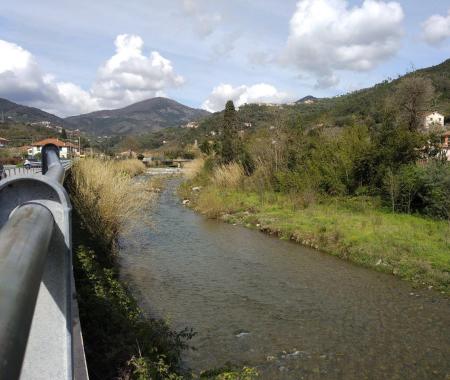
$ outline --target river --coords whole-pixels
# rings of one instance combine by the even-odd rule
[[[197,349],[186,352],[184,360],[195,372],[232,363],[239,366],[249,365],[257,368],[263,379],[450,379],[450,300],[434,290],[414,289],[411,285],[392,276],[369,270],[294,243],[267,236],[260,232],[207,219],[182,206],[175,193],[179,180],[171,180],[161,195],[158,205],[152,212],[152,229],[144,223],[123,244],[121,255],[121,274],[129,283],[145,312],[152,316],[166,318],[175,329],[191,327],[198,333],[190,343]]]

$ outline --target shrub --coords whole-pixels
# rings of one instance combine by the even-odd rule
[[[385,182],[387,187],[384,196],[385,202],[389,199],[393,211],[405,212],[407,213],[418,212],[432,217],[443,218],[445,219],[450,217],[450,164],[433,161],[424,166],[420,166],[413,164],[402,166],[396,173],[392,171],[388,171]]]
[[[427,166],[423,178],[423,185],[417,195],[417,197],[421,200],[422,208],[420,211],[427,215],[446,219],[450,218],[450,163],[432,163],[431,165]]]

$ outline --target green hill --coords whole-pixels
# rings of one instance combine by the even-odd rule
[[[341,127],[358,121],[362,121],[370,125],[380,123],[387,98],[392,95],[396,86],[406,78],[417,75],[430,79],[435,87],[436,97],[433,108],[446,116],[446,120],[450,119],[450,59],[438,65],[412,72],[393,80],[388,79],[372,87],[330,98],[313,98],[315,103],[309,104],[300,101],[293,105],[270,106],[266,105],[248,104],[240,107],[238,113],[238,119],[244,130],[246,127],[243,123],[250,123],[253,130],[264,127],[276,126],[281,121],[292,120],[299,121],[307,127],[322,124],[327,127]],[[203,120],[198,130],[192,131],[192,135],[198,137],[212,131],[219,129],[223,116],[223,112],[218,112]]]

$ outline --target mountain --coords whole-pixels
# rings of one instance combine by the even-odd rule
[[[102,110],[76,116],[69,117],[64,120],[68,121],[74,128],[78,128],[83,131],[97,135],[114,135],[139,134],[157,131],[169,127],[177,127],[194,120],[197,120],[209,114],[207,111],[188,107],[173,100],[161,97],[157,97],[136,103],[123,108],[111,110]]]
[[[8,120],[20,123],[49,122],[53,125],[63,126],[64,120],[54,115],[33,107],[30,107],[18,104],[3,98],[0,98],[0,121],[2,116],[1,114],[3,111],[3,117],[6,122]]]
[[[319,100],[319,99],[313,96],[309,95],[300,99],[295,102],[297,104],[305,103],[306,104],[310,104],[314,103]]]

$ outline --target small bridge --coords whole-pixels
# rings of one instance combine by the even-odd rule
[[[42,148],[42,168],[12,168],[6,169],[7,178],[0,181],[0,379],[34,379],[72,379],[83,380],[88,378],[77,306],[72,266],[71,204],[67,193],[63,186],[64,177],[71,166],[71,162],[62,163],[59,158],[59,148],[50,144]]]

